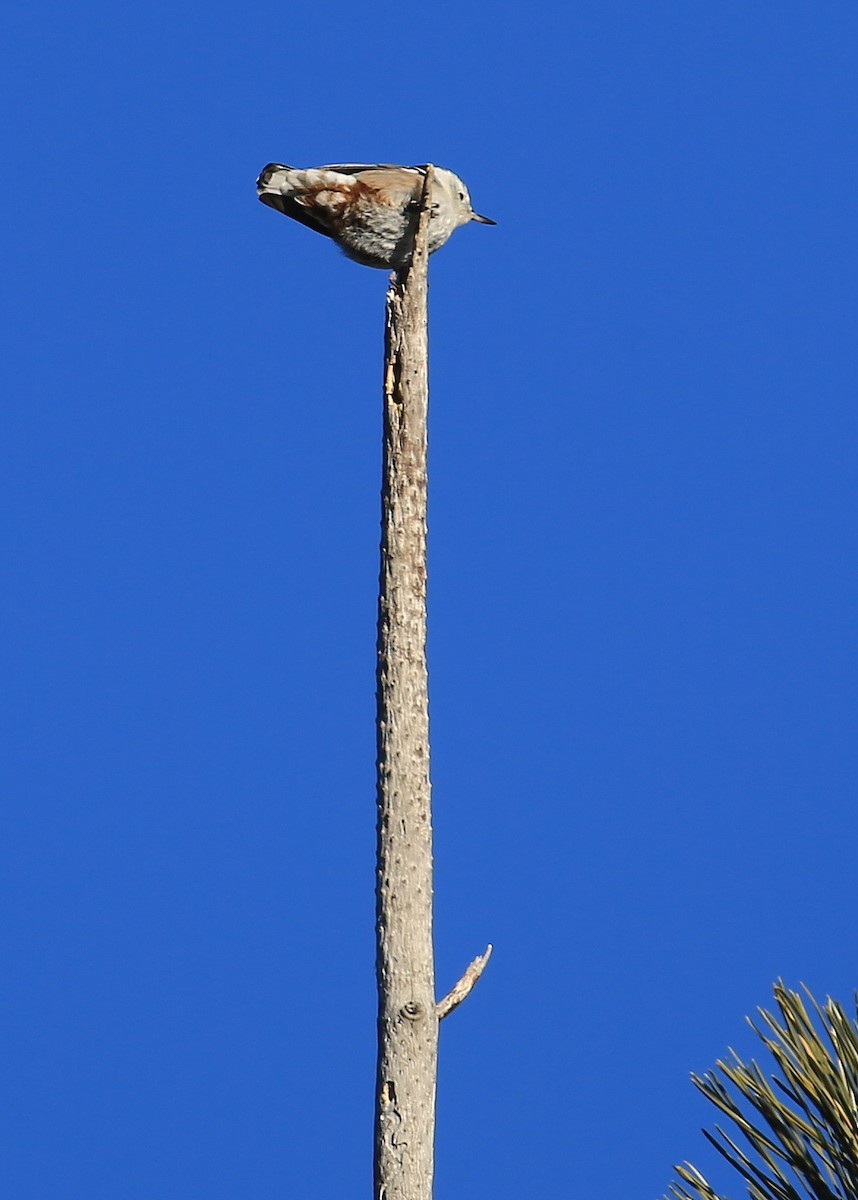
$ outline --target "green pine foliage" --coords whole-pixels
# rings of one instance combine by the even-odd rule
[[[761,1027],[748,1020],[777,1065],[769,1075],[752,1060],[746,1064],[731,1050],[732,1060],[718,1060],[715,1070],[691,1078],[704,1095],[731,1120],[730,1133],[718,1126],[707,1138],[742,1177],[747,1197],[757,1200],[858,1200],[858,1022],[831,998],[821,1007],[807,991],[813,1016],[800,995],[778,982],[773,989],[780,1016],[760,1009]],[[674,1200],[725,1200],[689,1162],[675,1167],[682,1181],[669,1186]]]

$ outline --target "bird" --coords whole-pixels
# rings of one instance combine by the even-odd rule
[[[337,242],[347,256],[360,264],[381,269],[400,269],[410,261],[415,215],[419,210],[427,166],[404,166],[388,164],[341,164],[302,169],[279,163],[268,163],[259,176],[256,187],[260,201]],[[431,192],[428,249],[430,254],[442,247],[457,228],[472,221],[488,225],[497,223],[474,211],[466,184],[447,168],[435,167]]]

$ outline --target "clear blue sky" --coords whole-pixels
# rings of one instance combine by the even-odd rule
[[[369,1197],[373,1075],[374,632],[377,559],[381,345],[385,275],[347,262],[330,243],[257,203],[253,181],[265,162],[434,161],[459,171],[497,228],[466,227],[432,260],[430,647],[436,815],[438,991],[491,939],[497,951],[476,992],[442,1028],[438,1197],[659,1196],[678,1158],[710,1163],[699,1129],[711,1116],[686,1079],[731,1045],[751,1050],[742,1015],[768,1002],[775,977],[849,1000],[858,982],[856,943],[856,176],[858,10],[853,2],[482,4],[97,3],[32,2],[8,14],[0,51],[7,130],[1,219],[8,303],[2,360],[3,635],[1,1192],[16,1200],[208,1200]]]

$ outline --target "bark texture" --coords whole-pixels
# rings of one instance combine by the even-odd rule
[[[374,1200],[430,1200],[432,1192],[438,1033],[432,931],[432,842],[426,642],[426,538],[428,366],[427,335],[427,208],[432,171],[429,167],[419,213],[415,213],[415,242],[411,264],[392,278],[387,300],[384,390],[384,440],[377,688],[377,792],[378,798],[377,907],[378,1053],[374,1170]]]

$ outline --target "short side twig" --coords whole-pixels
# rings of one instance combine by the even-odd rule
[[[457,1007],[469,994],[482,973],[490,958],[493,948],[492,944],[489,944],[485,952],[474,959],[470,964],[460,979],[445,997],[436,1004],[437,1019],[441,1020]]]

